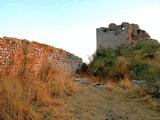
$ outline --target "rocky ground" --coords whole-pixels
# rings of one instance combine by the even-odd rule
[[[159,105],[158,103],[154,102],[153,102],[151,98],[146,96],[140,96],[135,93],[135,88],[131,87],[126,87],[123,85],[114,85],[110,83],[104,84],[102,84],[98,82],[88,80],[88,81],[82,79],[77,82],[81,87],[79,92],[71,96],[65,98],[65,105],[68,106],[67,111],[68,111],[70,115],[69,114],[70,117],[65,119],[76,120],[160,120],[160,110],[158,109]]]

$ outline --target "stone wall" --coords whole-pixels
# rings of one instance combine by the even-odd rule
[[[28,73],[33,73],[33,76],[30,77],[32,77],[35,75],[37,75],[42,66],[46,65],[54,67],[58,67],[61,69],[66,70],[71,72],[75,72],[77,68],[78,68],[81,66],[82,62],[82,60],[78,57],[68,52],[61,49],[46,45],[40,44],[36,42],[30,42],[26,40],[20,40],[16,38],[4,37],[2,38],[0,38],[0,74],[2,74],[11,73],[16,75],[21,74],[32,75]]]
[[[149,34],[147,33],[143,30],[141,30],[137,24],[130,24],[126,22],[124,22],[120,25],[117,25],[114,23],[109,24],[109,27],[101,27],[96,29],[97,43],[97,49],[106,48],[115,48],[116,46],[129,44],[133,44],[134,42],[134,41],[144,38],[150,38]]]

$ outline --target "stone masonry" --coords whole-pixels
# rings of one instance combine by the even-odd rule
[[[47,63],[50,66],[57,66],[61,69],[63,69],[69,71],[74,72],[81,66],[82,62],[82,60],[78,57],[68,52],[61,49],[46,45],[40,44],[36,42],[30,42],[26,40],[20,40],[16,38],[4,37],[2,38],[0,38],[0,74],[2,74],[10,72],[14,73],[15,75],[20,73],[23,72],[24,72],[24,65],[27,70],[27,71],[31,73],[37,74],[39,69],[45,64]],[[27,74],[26,70],[25,72]],[[26,64],[29,63],[28,65]]]
[[[97,45],[97,49],[108,48],[115,48],[117,46],[125,45],[129,44],[133,44],[136,41],[142,39],[146,39],[150,38],[149,34],[144,31],[145,30],[140,29],[138,25],[136,24],[130,24],[126,22],[124,22],[120,25],[117,25],[114,23],[109,24],[108,28],[106,27],[101,27],[96,29]]]

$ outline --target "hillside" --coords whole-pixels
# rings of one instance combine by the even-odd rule
[[[123,46],[117,46],[116,49],[101,49],[97,50],[92,59],[88,65],[82,63],[81,59],[61,49],[59,49],[46,45],[40,44],[36,42],[30,42],[26,40],[22,40],[5,37],[0,39],[0,84],[1,82],[0,91],[0,119],[5,120],[136,120],[142,119],[149,120],[160,120],[160,114],[159,112],[160,104],[158,100],[160,96],[159,90],[160,88],[159,84],[160,76],[160,68],[159,64],[160,58],[160,45],[157,41],[150,39],[144,40],[139,40],[134,44]],[[76,71],[79,75],[74,76]]]
[[[56,113],[54,112],[59,110],[54,106],[61,106],[63,103],[63,99],[62,101],[60,97],[70,95],[76,92],[78,88],[76,84],[73,83],[73,78],[74,78],[71,74],[75,73],[76,69],[81,65],[82,61],[80,58],[72,54],[61,49],[42,44],[36,42],[32,42],[25,40],[20,40],[16,38],[4,37],[0,39],[0,84],[1,82],[0,89],[0,119],[3,120],[44,120],[51,119],[55,116],[62,116],[58,114],[64,114],[60,112]]]
[[[97,50],[92,59],[93,59],[88,66],[88,69],[85,71],[88,72],[88,73],[101,78],[104,79],[111,78],[117,80],[121,80],[125,78],[133,79],[138,80],[147,80],[147,82],[151,84],[154,83],[160,79],[160,63],[159,65],[160,57],[160,44],[155,40],[149,39],[151,40],[141,40],[137,41],[134,45],[118,46],[114,49],[103,49]]]

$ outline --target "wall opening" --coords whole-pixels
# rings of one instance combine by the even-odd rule
[[[103,32],[106,32],[108,30],[104,29],[103,28]]]

